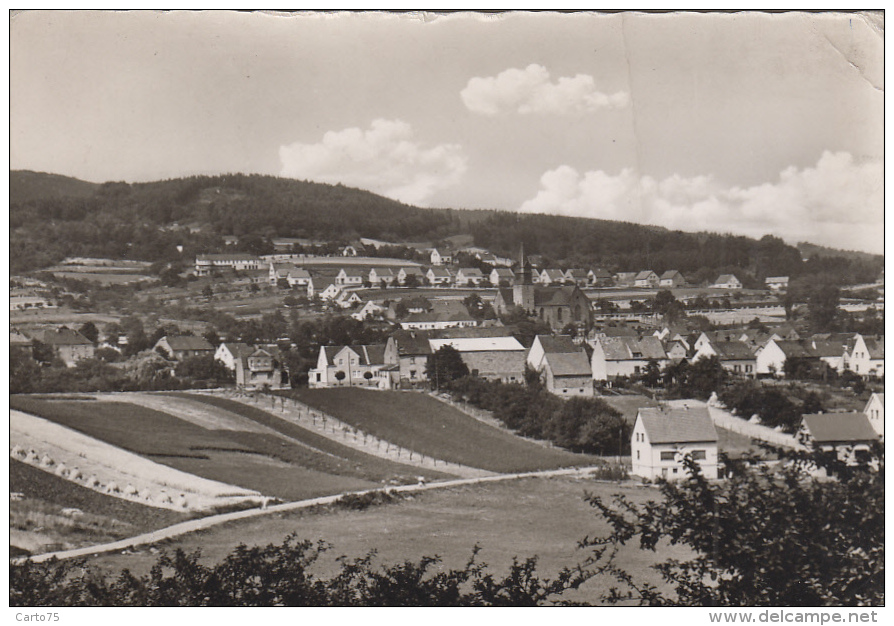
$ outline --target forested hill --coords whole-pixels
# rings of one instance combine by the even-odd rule
[[[355,188],[257,175],[203,176],[136,184],[116,183],[93,184],[66,177],[17,170],[10,173],[11,270],[16,273],[49,266],[68,256],[97,256],[171,262],[191,262],[196,253],[220,251],[223,235],[238,235],[251,242],[252,252],[262,252],[272,237],[302,237],[347,243],[362,237],[398,242],[438,241],[453,235],[472,234],[477,245],[514,257],[522,240],[529,254],[542,254],[550,264],[567,267],[603,266],[615,271],[678,269],[693,281],[712,280],[719,272],[736,272],[744,280],[761,281],[767,275],[836,274],[836,282],[864,282],[875,278],[883,265],[881,256],[867,259],[824,257],[821,266],[802,262],[799,250],[771,236],[759,240],[721,234],[687,233],[628,223],[544,215],[520,215],[509,212],[417,208]]]

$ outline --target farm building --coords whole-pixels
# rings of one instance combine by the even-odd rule
[[[668,270],[661,275],[659,281],[659,286],[666,288],[675,288],[684,287],[686,284],[686,280],[680,272],[676,270]]]
[[[404,381],[412,384],[426,380],[425,368],[428,357],[432,352],[429,342],[429,334],[424,332],[400,330],[392,334],[387,341],[384,354],[384,359],[387,364],[397,366],[398,377],[400,381]]]
[[[743,285],[735,275],[731,274],[724,274],[719,276],[715,282],[711,286],[712,288],[723,289],[742,289]]]
[[[530,368],[535,371],[540,371],[543,366],[543,359],[546,354],[551,353],[555,354],[564,353],[575,353],[583,351],[582,347],[575,344],[570,336],[566,335],[536,335],[531,347],[528,352],[527,361]]]
[[[215,355],[215,349],[205,338],[188,335],[181,335],[179,336],[165,336],[158,340],[153,349],[157,351],[162,348],[170,358],[178,361],[190,357],[198,356]]]
[[[489,380],[498,380],[504,382],[523,383],[525,367],[526,349],[513,337],[495,337],[442,338],[429,340],[431,351],[435,352],[445,345],[450,345],[458,351],[471,374]]]
[[[63,326],[55,329],[46,329],[28,332],[28,336],[34,341],[42,343],[51,349],[55,358],[59,359],[68,367],[74,367],[79,360],[93,358],[95,350],[94,344],[78,332]]]
[[[644,407],[639,409],[631,438],[632,474],[649,479],[679,480],[687,476],[683,463],[684,456],[688,454],[698,463],[704,476],[709,479],[718,479],[718,436],[707,407],[685,407],[680,408]]]
[[[208,276],[215,270],[227,269],[240,271],[245,270],[257,270],[262,269],[262,260],[258,257],[254,255],[241,253],[230,253],[228,254],[209,254],[197,255],[195,263],[195,274],[198,276]]]
[[[634,279],[634,286],[640,288],[654,288],[659,286],[660,282],[659,276],[654,272],[650,270],[644,270],[637,274]]]
[[[569,353],[546,353],[543,358],[542,377],[545,387],[549,392],[562,397],[578,396],[583,397],[592,397],[595,393],[590,363],[584,350],[580,348],[577,352]]]
[[[782,291],[788,289],[789,280],[789,276],[779,276],[775,277],[769,277],[765,278],[765,284],[768,289],[772,291]]]

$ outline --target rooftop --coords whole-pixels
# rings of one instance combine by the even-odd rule
[[[719,439],[712,420],[706,407],[680,408],[644,407],[639,409],[638,419],[642,421],[650,443],[654,444],[659,443],[715,442]]]

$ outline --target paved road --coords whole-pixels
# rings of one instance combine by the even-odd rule
[[[26,557],[34,562],[43,562],[53,558],[64,559],[81,557],[123,550],[138,546],[150,544],[232,521],[297,510],[314,506],[332,504],[346,493],[270,506],[265,509],[252,509],[191,520],[165,528],[115,542],[71,550],[48,553]],[[385,490],[395,492],[417,492],[490,482],[495,482],[533,477],[544,477],[578,475],[582,476],[599,469],[600,466],[542,471],[513,474],[501,474],[490,476],[461,479],[423,484],[405,485],[385,488]],[[22,564],[27,558],[11,559],[11,563]],[[383,489],[373,489],[349,493],[362,494]]]

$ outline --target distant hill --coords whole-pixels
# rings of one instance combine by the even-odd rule
[[[9,172],[10,204],[24,203],[33,200],[52,198],[71,197],[85,198],[93,195],[100,185],[61,175],[23,170]]]
[[[877,255],[859,251],[852,251],[836,249],[822,246],[806,242],[799,242],[796,246],[801,253],[804,259],[808,259],[814,256],[825,257],[838,257],[866,261],[871,261],[883,259],[883,255]]]
[[[190,264],[197,253],[221,251],[225,234],[239,236],[244,251],[261,254],[272,249],[270,239],[280,236],[346,243],[366,238],[392,242],[468,242],[514,258],[522,241],[528,254],[538,254],[554,267],[603,267],[611,271],[680,270],[692,284],[712,282],[720,273],[735,273],[747,287],[762,287],[764,276],[821,273],[840,283],[868,282],[876,277],[884,261],[871,255],[825,256],[812,262],[802,262],[802,251],[775,237],[752,238],[714,233],[690,233],[624,222],[489,210],[426,209],[410,206],[360,189],[261,175],[198,176],[138,184],[116,183],[93,184],[62,176],[21,171],[10,172],[10,269],[19,272],[48,267],[68,256],[104,257]]]

